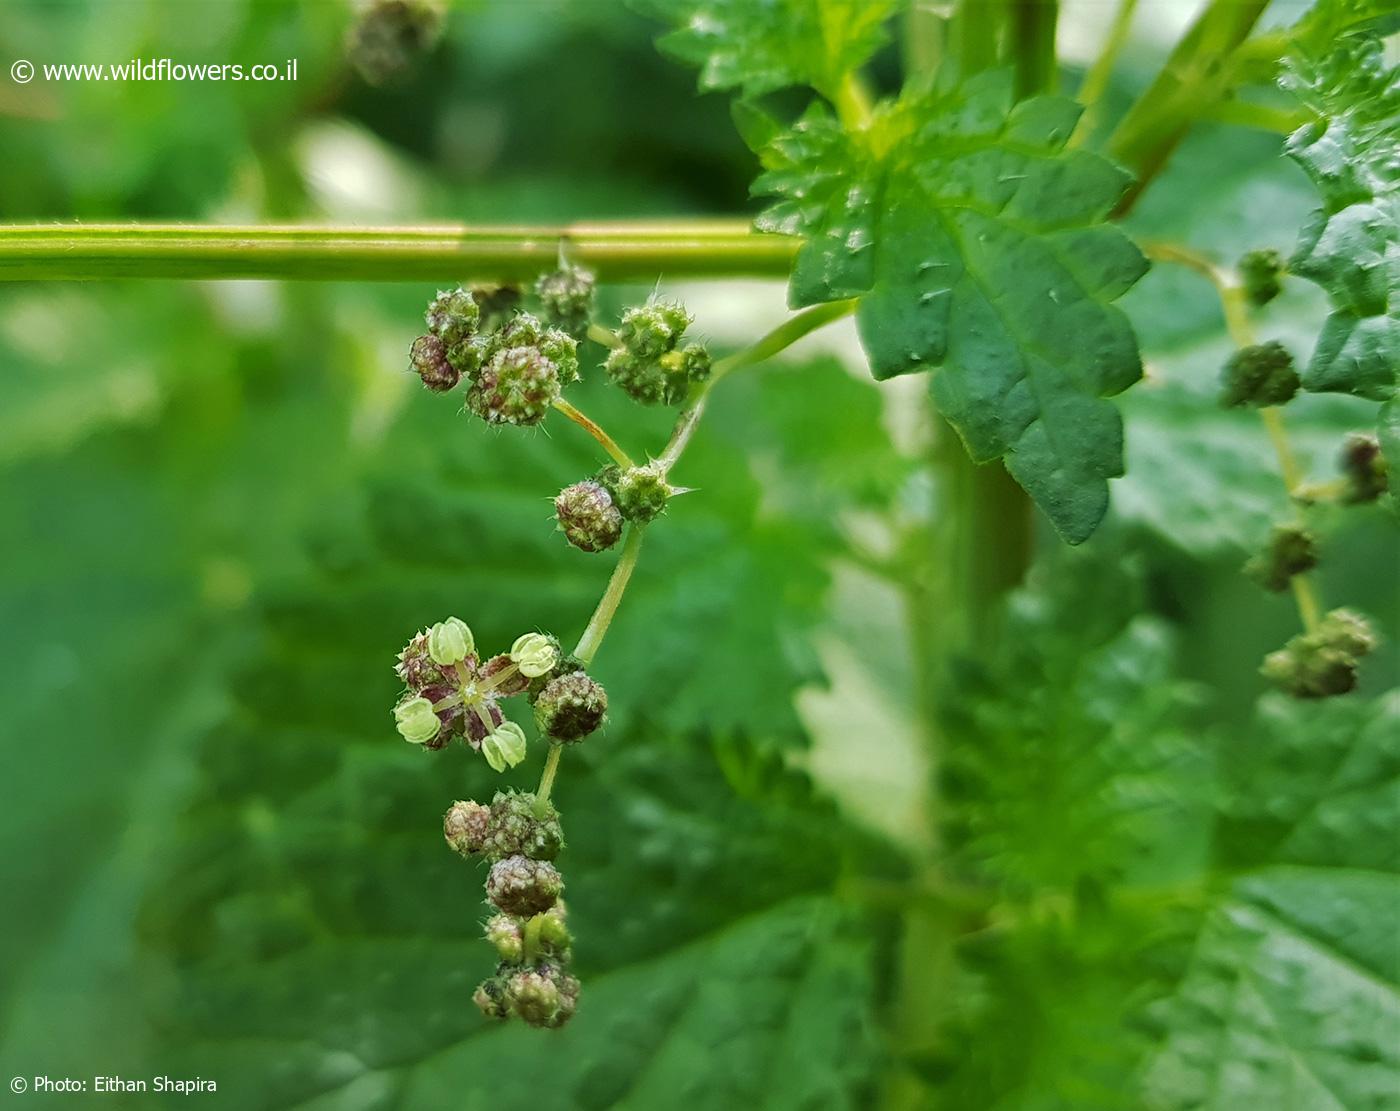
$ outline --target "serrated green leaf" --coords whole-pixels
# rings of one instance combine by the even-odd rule
[[[1304,1110],[1390,1107],[1400,1058],[1400,953],[1394,945],[1395,909],[1400,903],[1400,848],[1394,836],[1400,789],[1400,691],[1368,703],[1352,698],[1316,705],[1270,696],[1261,703],[1258,730],[1224,754],[1228,796],[1218,846],[1227,867],[1242,870],[1213,905],[1180,989],[1159,1011],[1167,1036],[1147,1074],[1148,1106],[1155,1108],[1276,1105]]]
[[[917,95],[880,115],[869,133],[853,138],[823,109],[814,109],[762,152],[766,170],[754,190],[778,199],[758,220],[760,229],[807,236],[794,268],[790,299],[800,305],[862,294],[857,323],[877,379],[938,367],[932,387],[939,406],[979,463],[1000,458],[1072,544],[1088,538],[1108,507],[1107,479],[1122,473],[1121,421],[1106,397],[1122,391],[1141,375],[1137,345],[1126,317],[1111,304],[1147,269],[1142,255],[1121,231],[1103,221],[1127,184],[1126,175],[1093,153],[1064,150],[1079,109],[1063,98],[1039,97],[1013,105],[1009,75],[993,72],[956,89]]]
[[[1400,308],[1393,296],[1400,279],[1400,67],[1386,67],[1379,38],[1361,36],[1326,46],[1330,53],[1310,56],[1300,45],[1293,55],[1287,82],[1319,116],[1290,136],[1285,149],[1307,172],[1322,195],[1323,206],[1302,233],[1289,269],[1326,289],[1333,307],[1304,375],[1304,387],[1313,391],[1345,392],[1382,400],[1392,395],[1400,378]]]
[[[846,74],[862,65],[886,40],[885,24],[904,4],[905,0],[639,0],[636,6],[678,27],[658,40],[662,49],[676,58],[699,69],[701,89],[741,88],[747,95],[757,95],[790,85],[807,85],[834,96]]]

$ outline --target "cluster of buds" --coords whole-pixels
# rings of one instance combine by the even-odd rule
[[[460,288],[438,293],[424,316],[429,331],[415,340],[410,349],[410,367],[430,390],[447,393],[464,380],[469,383],[464,408],[488,423],[527,426],[541,423],[566,386],[579,379],[576,339],[566,331],[545,324],[532,314],[516,310],[505,322],[493,327],[502,313],[493,308],[485,313],[474,292]]]
[[[1343,446],[1339,461],[1345,485],[1341,499],[1345,505],[1363,504],[1376,501],[1387,491],[1389,483],[1388,466],[1377,437],[1367,434],[1353,434],[1348,436]]]
[[[1261,675],[1297,698],[1321,698],[1344,694],[1355,688],[1360,660],[1377,646],[1377,638],[1367,619],[1351,610],[1337,609],[1328,613],[1313,630],[1294,637],[1281,649],[1268,655],[1261,668]]]
[[[675,405],[684,400],[692,387],[708,378],[711,370],[711,358],[706,348],[698,343],[681,344],[682,337],[694,318],[680,305],[672,302],[655,301],[626,310],[617,331],[618,346],[609,354],[604,368],[609,378],[635,400],[646,405],[660,404]]]
[[[497,951],[499,962],[495,972],[475,989],[474,1001],[486,1017],[501,1020],[514,1016],[535,1027],[556,1028],[567,1022],[577,1008],[580,982],[567,971],[571,958],[571,941],[562,900],[563,880],[553,862],[564,845],[558,814],[549,801],[527,793],[497,792],[489,807],[470,801],[456,801],[444,816],[444,835],[451,849],[468,858],[483,858],[490,864],[485,895],[497,912],[486,923],[485,936]]]
[[[563,331],[579,341],[585,339],[593,311],[596,281],[594,274],[578,267],[566,265],[554,272],[543,275],[535,282],[534,291],[543,317],[550,325]]]
[[[483,659],[477,653],[473,633],[465,623],[453,616],[415,635],[398,656],[395,671],[406,687],[393,710],[397,730],[405,740],[429,749],[441,749],[457,738],[482,755],[496,772],[520,764],[526,753],[526,737],[520,726],[506,719],[500,705],[503,699],[528,692],[536,682],[547,684],[558,670],[563,658],[554,639],[538,633],[527,633],[516,639],[509,651]]]
[[[1285,404],[1295,396],[1301,384],[1290,352],[1276,340],[1238,349],[1227,362],[1222,374],[1221,404],[1227,407],[1265,407]]]
[[[665,471],[659,463],[651,462],[645,465],[625,468],[610,463],[593,477],[565,487],[554,499],[557,526],[571,545],[585,552],[599,552],[612,547],[621,538],[624,523],[647,524],[661,514],[672,497],[685,491],[669,484]]]

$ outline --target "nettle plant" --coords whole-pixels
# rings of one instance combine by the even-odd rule
[[[919,612],[911,638],[930,733],[947,740],[946,860],[931,851],[891,893],[868,875],[861,896],[889,897],[907,918],[888,996],[893,1052],[907,1068],[890,1085],[890,1106],[927,1107],[924,1085],[946,1083],[951,1106],[991,1105],[970,1077],[984,1054],[999,1077],[1026,1014],[1049,1015],[1036,983],[1064,974],[1083,995],[1087,1030],[1120,1030],[1126,1009],[1154,997],[1158,1044],[1145,1057],[1146,1106],[1383,1106],[1397,996],[1364,970],[1394,964],[1374,924],[1395,901],[1382,792],[1395,776],[1396,703],[1354,695],[1380,637],[1373,621],[1340,598],[1324,603],[1315,571],[1334,555],[1328,540],[1360,506],[1391,503],[1400,454],[1400,72],[1386,62],[1385,40],[1400,24],[1388,0],[1322,0],[1300,17],[1262,27],[1266,0],[1209,0],[1170,52],[1163,68],[1121,112],[1110,90],[1136,4],[1121,0],[1101,51],[1071,96],[1061,93],[1054,0],[964,0],[931,6],[891,0],[646,0],[639,7],[669,24],[661,49],[699,69],[702,90],[733,92],[733,121],[756,158],[757,227],[681,222],[538,229],[14,228],[4,230],[0,259],[19,276],[388,278],[443,283],[408,351],[408,369],[443,400],[440,436],[525,437],[560,416],[597,442],[596,465],[549,488],[561,545],[617,560],[605,590],[577,640],[546,613],[520,612],[511,636],[481,644],[465,609],[407,636],[393,667],[403,689],[391,713],[403,741],[429,751],[463,745],[499,774],[545,750],[538,787],[442,799],[447,846],[483,868],[495,969],[474,991],[483,1014],[552,1029],[568,1023],[581,1003],[564,900],[565,819],[551,799],[563,754],[603,729],[611,706],[599,654],[652,529],[661,530],[682,489],[672,477],[724,381],[829,324],[852,317],[875,379],[922,375],[938,420],[936,512],[888,546],[852,544],[852,558],[882,573],[917,548],[901,587]],[[1245,576],[1296,601],[1297,631],[1260,661],[1259,742],[1241,740],[1220,757],[1227,800],[1192,798],[1178,814],[1209,812],[1215,855],[1196,884],[1117,895],[1108,889],[1134,862],[1078,858],[1080,844],[1157,801],[1142,738],[1188,749],[1169,724],[1182,695],[1155,623],[1111,620],[1115,576],[1023,584],[1032,559],[1031,505],[1068,546],[1088,542],[1104,520],[1126,454],[1119,396],[1145,376],[1134,322],[1118,303],[1153,265],[1199,276],[1212,292],[1233,347],[1210,371],[1219,386],[1188,424],[1251,410],[1268,436],[1283,514],[1253,537]],[[1193,128],[1204,120],[1274,133],[1317,188],[1316,214],[1242,254],[1130,234],[1131,218]],[[704,322],[662,290],[614,315],[594,301],[600,284],[734,276],[787,276],[791,317],[744,348],[711,354]],[[432,5],[382,0],[350,37],[357,67],[372,80],[389,79],[443,31]],[[1372,424],[1335,439],[1336,473],[1307,474],[1290,437],[1288,407],[1307,394],[1345,394],[1373,405]],[[675,413],[670,438],[635,456],[568,396],[594,377],[641,406]],[[1135,944],[1182,910],[1199,915],[1187,958],[1131,991],[1109,973],[1141,955],[1109,946],[1107,922]],[[1324,291],[1330,311],[1307,350],[1264,307],[1301,282]],[[925,973],[966,939],[980,961],[930,991]],[[1051,1036],[1026,1076],[1063,1067]],[[1336,1021],[1298,1052],[1299,1023]],[[1066,941],[1069,920],[1082,926],[1083,950]],[[1320,1063],[1299,1081],[1299,1054]],[[1159,856],[1176,830],[1153,832]],[[1064,1091],[1097,1083],[1077,1073]]]
[[[608,695],[588,671],[636,563],[642,536],[679,492],[668,480],[718,380],[833,320],[853,314],[875,378],[927,372],[934,402],[977,464],[1001,462],[1067,543],[1087,541],[1108,511],[1110,479],[1123,473],[1123,425],[1112,398],[1144,373],[1132,324],[1115,303],[1155,261],[1192,267],[1215,285],[1236,349],[1221,369],[1220,405],[1256,408],[1268,428],[1296,514],[1274,527],[1244,571],[1268,591],[1294,591],[1303,629],[1261,663],[1264,677],[1294,698],[1313,699],[1347,694],[1377,637],[1366,617],[1343,607],[1325,612],[1309,577],[1321,557],[1313,506],[1373,502],[1386,492],[1388,463],[1376,434],[1358,433],[1339,446],[1341,476],[1332,482],[1306,483],[1290,449],[1281,409],[1302,390],[1347,392],[1382,402],[1380,429],[1393,456],[1400,424],[1394,395],[1400,363],[1400,318],[1392,301],[1400,210],[1400,85],[1383,60],[1380,35],[1395,19],[1363,4],[1323,3],[1291,30],[1249,39],[1264,3],[1212,3],[1175,50],[1166,68],[1097,152],[1084,103],[1056,94],[1053,4],[963,5],[948,27],[933,19],[925,32],[942,61],[913,65],[899,90],[877,96],[863,72],[902,5],[893,0],[680,0],[648,6],[678,25],[661,46],[701,70],[704,89],[735,89],[734,118],[763,167],[753,192],[769,202],[756,228],[799,240],[788,291],[795,318],[742,353],[714,362],[704,344],[687,339],[694,320],[682,305],[658,296],[625,311],[615,329],[593,321],[594,274],[573,264],[542,275],[532,288],[535,313],[518,307],[518,288],[459,288],[438,294],[410,354],[411,367],[432,392],[465,388],[464,413],[489,425],[538,426],[554,409],[593,434],[611,462],[564,487],[554,500],[558,527],[569,544],[589,553],[609,550],[628,534],[615,574],[590,624],[571,652],[552,633],[525,632],[502,654],[479,653],[469,627],[454,616],[416,635],[398,657],[405,693],[393,712],[404,740],[433,749],[460,739],[499,773],[527,758],[527,736],[499,707],[513,695],[527,700],[549,752],[538,791],[452,804],[444,825],[452,849],[488,861],[487,898],[498,912],[485,927],[501,964],[475,995],[485,1015],[556,1027],[575,1013],[580,985],[567,971],[570,947],[555,859],[564,842],[550,793],[563,747],[582,741],[605,722]],[[1290,259],[1262,246],[1227,268],[1187,245],[1134,242],[1119,224],[1195,119],[1254,71],[1273,67],[1303,116],[1286,149],[1314,179],[1324,202]],[[581,375],[580,341],[607,351],[600,372],[637,403],[679,408],[673,437],[641,464],[563,395]],[[1304,366],[1283,343],[1258,337],[1250,311],[1271,301],[1294,275],[1327,289],[1334,309]],[[1133,6],[1127,3],[1080,97],[1096,110]],[[767,99],[792,87],[813,93],[804,109],[779,114]]]

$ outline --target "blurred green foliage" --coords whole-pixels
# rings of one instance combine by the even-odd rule
[[[1382,691],[1397,667],[1399,540],[1385,506],[1338,512],[1327,533],[1321,592],[1374,615],[1389,641],[1364,667],[1361,693],[1322,707],[1262,698],[1257,660],[1295,630],[1290,601],[1261,594],[1237,572],[1285,503],[1258,417],[1214,407],[1215,375],[1228,350],[1215,300],[1193,276],[1158,267],[1123,300],[1143,343],[1149,379],[1124,397],[1128,462],[1105,533],[1072,555],[1047,536],[1032,579],[1006,603],[1000,648],[961,658],[934,691],[910,654],[908,629],[938,628],[946,614],[885,606],[928,569],[918,546],[941,502],[926,465],[920,394],[884,387],[830,355],[807,355],[728,380],[676,478],[693,487],[656,530],[596,670],[613,695],[609,730],[569,755],[557,792],[570,843],[563,862],[586,996],[575,1023],[557,1035],[486,1025],[469,1000],[490,959],[479,939],[481,877],[442,848],[436,822],[453,798],[489,793],[498,778],[462,750],[429,758],[392,736],[393,652],[423,623],[457,612],[491,645],[540,625],[568,637],[584,624],[610,569],[553,536],[546,497],[597,467],[593,446],[570,425],[514,437],[468,425],[399,369],[430,288],[229,283],[0,288],[0,685],[5,772],[0,1074],[213,1077],[228,1108],[869,1106],[896,1073],[914,1075],[926,1107],[1383,1107],[1392,1095],[1400,1000],[1393,936],[1400,708]],[[745,210],[753,166],[719,97],[694,97],[692,76],[656,56],[647,25],[606,4],[459,5],[440,46],[403,85],[373,91],[348,73],[339,48],[352,11],[337,4],[4,3],[0,44],[33,61],[301,60],[297,86],[89,85],[0,88],[0,210],[6,219],[524,220]],[[1130,231],[1207,245],[1219,258],[1288,242],[1316,200],[1275,139],[1206,126],[1144,200]],[[927,890],[921,837],[883,839],[858,818],[890,804],[880,778],[836,784],[813,754],[835,748],[894,763],[903,726],[910,746],[937,743],[939,882]],[[1288,410],[1299,457],[1314,477],[1328,478],[1342,434],[1372,419],[1357,399],[1308,396]],[[1261,316],[1269,334],[1306,346],[1328,311],[1320,292],[1294,282]],[[636,414],[593,376],[579,400],[636,450],[663,435],[664,414]],[[899,932],[919,913],[952,925],[957,951],[900,967]],[[747,286],[706,298],[700,328],[759,331]],[[933,1044],[900,1041],[909,985],[940,1021]],[[798,710],[823,685],[855,702],[839,714]],[[927,810],[931,782],[904,786]],[[528,787],[535,759],[508,779]]]

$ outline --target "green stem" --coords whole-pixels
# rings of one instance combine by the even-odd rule
[[[600,345],[613,349],[619,348],[623,345],[621,340],[614,331],[602,325],[594,323],[588,326],[587,337]]]
[[[616,613],[638,559],[645,530],[642,526],[632,525],[628,531],[619,560],[614,570],[607,587],[573,653],[586,665],[591,663]]]
[[[1011,52],[1015,61],[1017,96],[1023,98],[1042,92],[1053,92],[1058,84],[1055,35],[1058,17],[1058,0],[1011,0]]]
[[[960,0],[952,20],[952,35],[956,45],[956,53],[960,74],[964,78],[997,65],[1006,0]]]
[[[657,460],[663,472],[669,472],[686,448],[707,407],[709,395],[718,382],[734,371],[772,357],[815,330],[854,312],[859,302],[850,299],[812,306],[798,313],[748,347],[717,361],[708,379],[696,389],[678,418],[670,439]]]
[[[1086,75],[1077,95],[1078,100],[1085,108],[1071,141],[1071,146],[1078,146],[1091,137],[1102,115],[1105,95],[1118,57],[1128,37],[1138,0],[1120,0],[1114,19],[1099,55]]]
[[[1195,121],[1228,92],[1235,80],[1235,55],[1266,8],[1270,0],[1212,0],[1180,41],[1157,77],[1120,122],[1106,146],[1111,157],[1132,171],[1136,179],[1118,206],[1116,215],[1121,216],[1130,210],[1149,182],[1159,173]]]
[[[553,403],[553,408],[589,432],[620,467],[630,468],[635,465],[628,455],[604,429],[575,406],[561,397]]]
[[[740,221],[687,220],[664,223],[575,224],[520,227],[471,227],[463,225],[424,227],[228,227],[189,225],[0,225],[0,281],[136,278],[173,279],[279,279],[391,281],[441,281],[446,274],[496,281],[523,281],[556,265],[561,244],[567,243],[569,257],[609,281],[654,280],[657,274],[697,278],[786,276],[800,241],[789,237],[756,234]]]
[[[1201,275],[1212,284],[1219,298],[1228,333],[1237,348],[1254,346],[1258,340],[1248,313],[1248,302],[1237,275],[1218,266],[1206,256],[1190,248],[1171,243],[1147,242],[1141,246],[1150,259],[1182,265]],[[1282,408],[1265,406],[1258,411],[1276,456],[1283,485],[1294,506],[1300,523],[1305,523],[1305,514],[1298,496],[1303,486],[1303,475],[1288,437]],[[1305,574],[1291,576],[1290,583],[1302,625],[1306,631],[1314,631],[1320,620],[1322,605],[1313,583]]]

